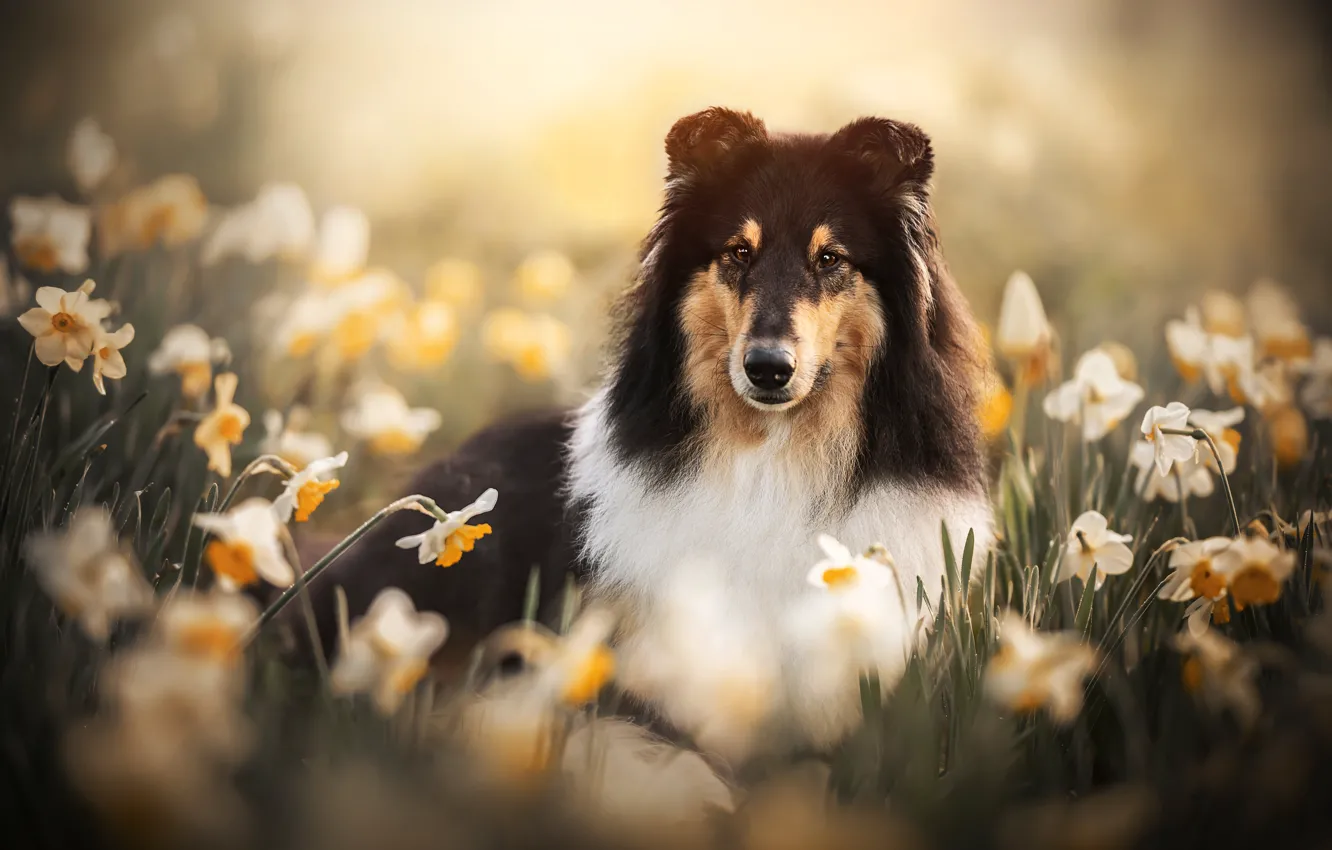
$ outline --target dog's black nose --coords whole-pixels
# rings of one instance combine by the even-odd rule
[[[746,375],[751,383],[756,387],[763,390],[777,390],[787,385],[794,371],[795,366],[794,357],[783,348],[751,348],[746,352],[743,363]]]

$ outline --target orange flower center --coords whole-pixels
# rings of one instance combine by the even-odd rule
[[[1201,367],[1197,364],[1188,362],[1176,356],[1172,355],[1171,359],[1177,371],[1184,380],[1188,382],[1193,382],[1198,380],[1201,376]]]
[[[1181,669],[1181,678],[1184,688],[1191,693],[1196,693],[1202,688],[1204,673],[1202,664],[1196,656],[1191,656],[1183,662]]]
[[[824,570],[821,576],[823,583],[830,588],[837,588],[848,587],[854,584],[858,578],[858,573],[855,567],[850,566],[828,568]]]
[[[249,544],[244,541],[224,541],[215,539],[208,544],[205,551],[205,557],[216,575],[227,579],[236,586],[246,586],[257,582],[258,576],[254,564],[253,550]]]
[[[378,333],[378,324],[372,316],[364,312],[347,314],[333,331],[333,337],[340,355],[344,360],[352,360],[360,358],[372,348]]]
[[[206,361],[195,361],[179,364],[176,369],[181,379],[182,392],[186,397],[197,398],[206,394],[212,383],[212,371],[211,364]]]
[[[17,257],[22,265],[47,273],[54,271],[58,264],[58,254],[55,243],[48,237],[40,236],[26,238],[15,243],[14,247]]]
[[[370,442],[370,448],[373,453],[381,455],[401,455],[410,454],[419,449],[421,442],[418,438],[400,429],[390,429],[374,436]]]
[[[52,327],[57,331],[61,333],[68,333],[76,329],[80,323],[73,315],[62,311],[53,315],[51,321]]]
[[[1211,559],[1202,559],[1194,565],[1190,578],[1190,588],[1199,596],[1214,599],[1220,596],[1225,587],[1224,578],[1216,573],[1212,568]]]
[[[153,210],[144,218],[139,237],[140,245],[145,248],[150,247],[173,229],[176,217],[174,208],[170,206],[162,206]]]
[[[413,690],[425,675],[428,669],[428,662],[424,659],[413,659],[413,660],[397,664],[388,676],[387,686],[394,692],[398,694],[405,694]]]
[[[1222,431],[1221,441],[1231,447],[1237,455],[1239,450],[1241,441],[1241,436],[1239,432],[1233,428],[1227,428]]]
[[[1223,625],[1229,623],[1231,618],[1230,605],[1223,599],[1215,602],[1212,608],[1212,621],[1218,625]]]
[[[472,551],[476,541],[491,533],[492,529],[489,524],[478,524],[476,525],[464,525],[449,535],[442,550],[435,561],[437,565],[444,567],[452,566],[460,561],[463,553]]]
[[[1002,433],[1010,418],[1013,406],[1013,396],[1006,387],[1000,385],[987,395],[978,412],[978,417],[983,435],[988,439],[993,439]]]
[[[224,412],[219,416],[217,424],[217,431],[222,438],[229,443],[237,444],[242,441],[245,426],[239,416],[229,412]]]
[[[604,646],[597,646],[578,666],[566,684],[562,697],[565,702],[571,705],[581,705],[592,701],[613,675],[615,667],[614,657],[610,650]]]
[[[1312,353],[1311,343],[1307,335],[1299,334],[1294,336],[1269,338],[1261,342],[1261,356],[1285,360],[1307,359]]]
[[[221,662],[232,662],[239,654],[240,645],[239,636],[235,629],[226,624],[216,621],[204,621],[188,625],[180,630],[176,636],[176,642],[181,650],[187,654],[202,657]]]
[[[336,478],[327,482],[312,480],[306,482],[297,490],[295,518],[297,522],[305,522],[323,501],[326,494],[339,487],[340,483]]]
[[[517,355],[514,362],[515,369],[523,379],[534,381],[544,379],[550,375],[550,363],[542,347],[535,345],[527,345]]]
[[[1043,696],[1039,690],[1035,688],[1027,688],[1016,697],[1011,706],[1015,712],[1023,714],[1030,714],[1040,709],[1044,704]]]
[[[1232,577],[1230,584],[1230,592],[1238,609],[1251,604],[1271,604],[1280,597],[1281,587],[1272,574],[1262,565],[1253,564],[1245,566]]]
[[[315,334],[307,331],[294,334],[289,341],[287,346],[289,355],[293,357],[303,357],[309,354],[313,348],[317,338]]]

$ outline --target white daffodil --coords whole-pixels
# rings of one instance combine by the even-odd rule
[[[440,427],[442,418],[437,411],[426,408],[411,408],[404,397],[394,388],[384,385],[380,385],[365,389],[356,394],[354,405],[342,414],[342,426],[353,438],[368,441],[371,453],[379,455],[405,455],[418,451],[428,435]]]
[[[337,284],[356,278],[365,267],[368,256],[370,239],[370,225],[368,217],[361,210],[348,206],[337,206],[326,211],[321,220],[316,241],[312,268],[310,274],[312,281],[322,284]]]
[[[1233,473],[1236,467],[1241,436],[1234,426],[1243,421],[1245,414],[1244,407],[1236,407],[1228,410],[1215,412],[1199,409],[1192,410],[1188,417],[1188,424],[1205,432],[1212,440],[1220,457],[1220,470],[1227,474]],[[1208,450],[1198,452],[1209,467],[1215,468],[1216,461]]]
[[[456,258],[447,258],[437,262],[427,270],[425,281],[425,291],[427,300],[442,302],[461,312],[479,306],[484,298],[484,287],[481,270],[476,263]]]
[[[1029,713],[1045,708],[1056,722],[1065,723],[1072,721],[1081,709],[1084,697],[1084,681],[1095,669],[1096,656],[1092,648],[1070,633],[1044,633],[1032,630],[1022,616],[1010,610],[1005,612],[1000,621],[1000,647],[984,671],[984,690],[990,698],[1016,712]]]
[[[1019,365],[1019,379],[1029,383],[1036,383],[1044,377],[1051,351],[1053,334],[1039,294],[1030,276],[1021,271],[1015,271],[1008,280],[1004,290],[995,340],[995,345],[1000,354]]]
[[[1202,326],[1210,335],[1238,338],[1246,336],[1247,326],[1244,304],[1235,295],[1219,290],[1210,290],[1204,293],[1199,303],[1201,308]]]
[[[1216,710],[1230,708],[1243,726],[1250,726],[1261,713],[1261,702],[1254,680],[1260,668],[1257,660],[1242,651],[1239,645],[1212,629],[1206,627],[1200,632],[1184,631],[1174,637],[1175,648],[1187,656],[1180,670],[1185,688]]]
[[[1235,337],[1206,331],[1196,308],[1190,307],[1184,320],[1172,320],[1166,323],[1165,336],[1172,361],[1182,378],[1191,382],[1203,378],[1212,392],[1219,395],[1225,392],[1227,388],[1253,359],[1253,342],[1249,336]]]
[[[99,187],[114,168],[117,160],[117,150],[114,140],[104,132],[96,120],[91,118],[84,118],[75,127],[69,139],[67,149],[67,165],[81,191],[85,194],[91,193]]]
[[[159,243],[169,248],[177,247],[195,239],[202,233],[207,217],[207,202],[195,178],[184,174],[172,174],[161,177],[147,185],[136,188],[115,203],[104,208],[100,223],[103,246],[108,253],[116,253],[128,249],[146,250]]]
[[[77,619],[86,634],[94,640],[105,640],[109,634],[111,622],[119,618],[144,613],[152,608],[153,592],[136,565],[119,545],[109,515],[103,510],[86,508],[78,511],[63,531],[35,533],[24,541],[24,551],[40,585],[66,615]]]
[[[175,325],[165,333],[157,349],[150,356],[147,363],[150,374],[157,375],[176,373],[181,377],[182,393],[188,398],[199,398],[205,395],[212,384],[213,364],[229,362],[231,353],[226,341],[220,338],[211,338],[205,330],[193,324]]]
[[[233,373],[224,373],[216,377],[215,384],[216,397],[214,409],[203,418],[195,428],[194,443],[203,450],[208,458],[208,467],[223,477],[229,477],[232,468],[231,447],[242,442],[244,432],[250,423],[250,415],[245,409],[234,403],[234,395],[238,385],[238,377]]]
[[[99,328],[94,337],[93,353],[94,363],[92,376],[94,384],[99,393],[105,395],[104,378],[119,379],[127,375],[127,366],[120,351],[134,340],[135,330],[132,324],[127,323],[114,332],[104,332]]]
[[[1213,537],[1184,544],[1171,552],[1169,564],[1172,571],[1158,593],[1159,599],[1177,602],[1193,601],[1185,611],[1189,630],[1198,635],[1207,629],[1215,605],[1226,596],[1227,577],[1214,565],[1215,556],[1232,545],[1231,538]]]
[[[304,468],[319,459],[331,456],[333,449],[332,441],[322,433],[304,429],[309,420],[309,409],[299,406],[292,408],[286,420],[278,410],[268,410],[264,415],[265,437],[260,447],[260,453],[276,455],[299,469]]]
[[[315,217],[306,194],[298,185],[290,183],[272,183],[262,186],[254,200],[225,213],[204,244],[200,260],[205,265],[212,265],[229,256],[238,255],[251,263],[262,263],[272,258],[295,259],[305,256],[309,252],[315,236]]]
[[[1168,473],[1163,476],[1158,473],[1155,460],[1156,450],[1153,444],[1141,439],[1133,445],[1130,454],[1130,462],[1138,471],[1135,481],[1135,490],[1147,503],[1160,498],[1172,503],[1178,503],[1182,498],[1209,497],[1215,490],[1214,472],[1202,458],[1173,463]]]
[[[566,368],[572,342],[568,326],[554,317],[544,314],[529,314],[510,308],[501,308],[488,314],[483,322],[482,331],[483,345],[491,359],[511,365],[524,380],[541,381],[560,373]]]
[[[221,588],[231,591],[256,583],[261,579],[277,587],[287,588],[295,581],[295,572],[284,553],[281,538],[283,526],[269,501],[261,498],[250,498],[224,514],[199,514],[194,517],[194,524],[215,537],[205,548],[204,556],[214,573]]]
[[[530,303],[544,303],[558,300],[566,295],[573,283],[576,275],[575,266],[567,256],[556,250],[543,250],[528,256],[515,271],[514,281],[521,298]]]
[[[1189,435],[1163,433],[1163,429],[1192,430],[1187,423],[1190,412],[1189,408],[1180,402],[1171,402],[1166,408],[1155,406],[1148,410],[1142,422],[1141,431],[1145,438],[1153,447],[1155,464],[1159,474],[1165,476],[1174,462],[1191,461],[1197,458],[1197,442]]]
[[[341,318],[339,308],[328,292],[316,291],[307,291],[285,305],[274,331],[275,347],[290,357],[305,357],[314,351],[318,342],[328,336]]]
[[[1064,581],[1076,575],[1085,582],[1089,579],[1093,565],[1097,572],[1097,589],[1102,585],[1106,576],[1123,574],[1132,567],[1134,556],[1132,551],[1126,544],[1133,541],[1131,535],[1119,534],[1109,530],[1107,519],[1097,511],[1086,511],[1073,522],[1065,548],[1058,579]]]
[[[444,642],[448,634],[447,621],[435,612],[417,612],[410,596],[398,589],[390,587],[380,592],[372,602],[365,615],[356,622],[345,636],[331,674],[331,687],[336,694],[372,692],[376,707],[383,715],[392,715],[427,672],[429,659]]]
[[[388,340],[388,353],[390,361],[395,367],[404,371],[424,371],[436,368],[446,361],[456,345],[459,333],[459,327],[454,308],[447,303],[434,301],[420,304],[401,316],[392,324]]]
[[[1073,378],[1048,394],[1044,401],[1043,408],[1047,416],[1061,422],[1082,422],[1083,440],[1090,442],[1101,439],[1127,417],[1142,399],[1144,394],[1140,385],[1121,379],[1110,355],[1103,351],[1094,349],[1083,355],[1078,361]]]
[[[896,582],[896,575],[889,559],[885,562],[860,555],[853,555],[849,549],[830,535],[820,534],[817,539],[818,545],[826,557],[814,565],[807,575],[807,582],[815,587],[835,591],[846,590],[857,587],[883,588]]]
[[[536,689],[546,702],[553,702],[574,708],[593,702],[615,673],[615,657],[608,645],[616,624],[615,619],[607,609],[595,608],[583,612],[556,646],[537,675]]]
[[[54,287],[40,287],[36,293],[37,306],[19,316],[20,325],[34,337],[35,355],[40,362],[48,366],[57,366],[63,362],[73,371],[81,371],[85,359],[93,352],[93,344],[100,331],[102,320],[112,311],[109,302],[88,298],[96,285],[89,279],[77,290],[70,292]]]
[[[258,620],[258,610],[254,602],[243,594],[216,591],[211,593],[177,592],[163,603],[154,625],[155,631],[162,644],[178,654],[204,661],[233,664],[240,656],[244,641]]]
[[[459,510],[450,512],[445,520],[435,522],[431,528],[419,534],[404,537],[396,541],[396,547],[405,549],[418,548],[418,563],[424,564],[434,561],[438,566],[447,567],[457,563],[465,552],[472,551],[477,540],[492,532],[490,524],[468,525],[468,521],[478,515],[493,510],[497,502],[498,494],[494,488],[489,488],[472,503]]]
[[[1300,401],[1314,419],[1332,419],[1332,338],[1321,337],[1315,341],[1306,373],[1306,381],[1300,392]]]
[[[327,494],[341,485],[333,473],[344,466],[348,459],[348,453],[344,451],[335,456],[315,460],[291,478],[286,484],[282,494],[273,501],[273,508],[282,523],[290,522],[294,514],[296,522],[306,522]]]
[[[1241,610],[1250,605],[1266,605],[1277,601],[1280,597],[1283,584],[1294,569],[1294,560],[1282,558],[1282,550],[1260,535],[1246,535],[1238,538],[1214,557],[1215,569],[1225,577],[1228,589],[1236,609]]]
[[[350,362],[367,354],[390,326],[392,317],[401,312],[410,300],[410,294],[404,282],[393,272],[383,269],[371,269],[325,294],[331,322],[329,333],[334,351],[341,360]]]
[[[70,274],[82,274],[88,267],[88,245],[92,230],[92,213],[88,208],[71,204],[53,196],[43,198],[16,197],[11,203],[10,212],[12,228],[11,238],[16,258],[21,266],[43,273],[52,273],[58,270]]]
[[[1253,285],[1246,299],[1260,358],[1274,358],[1297,365],[1307,362],[1312,352],[1308,329],[1301,320],[1299,307],[1283,287],[1270,279],[1261,279]]]

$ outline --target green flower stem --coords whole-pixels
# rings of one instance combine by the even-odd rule
[[[1190,429],[1176,429],[1163,427],[1159,430],[1164,434],[1187,436],[1207,444],[1215,460],[1231,512],[1236,534],[1241,534],[1242,528],[1233,494],[1217,448],[1211,436],[1200,428]]]
[[[277,455],[271,454],[265,454],[259,456],[245,467],[237,476],[231,488],[215,510],[220,513],[226,512],[234,500],[243,482],[259,472],[264,471],[263,467],[275,468],[288,478],[297,474],[298,470],[291,464]]]
[[[421,495],[411,495],[395,501],[375,514],[340,542],[280,595],[259,617],[248,638],[251,639],[287,605],[303,588],[307,587],[342,554],[386,517],[401,510],[422,508],[442,522],[447,516],[432,499]]]

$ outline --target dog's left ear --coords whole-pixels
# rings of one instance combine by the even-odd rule
[[[862,118],[843,127],[829,139],[829,146],[868,166],[873,173],[875,185],[886,192],[909,183],[922,190],[933,172],[933,154],[929,137],[918,127],[912,124],[879,118]]]

